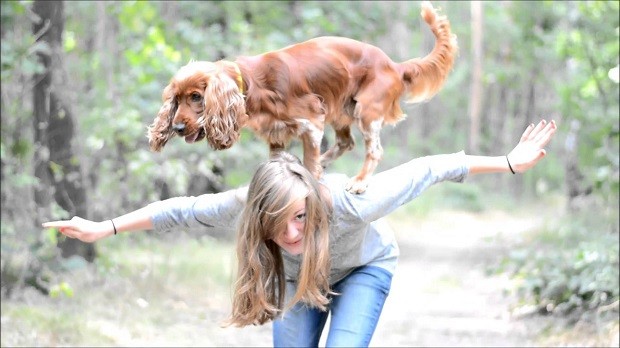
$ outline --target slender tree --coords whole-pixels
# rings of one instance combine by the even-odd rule
[[[483,49],[482,45],[483,39],[483,30],[482,3],[479,1],[471,1],[471,8],[472,52],[472,77],[470,87],[470,96],[469,107],[470,127],[469,150],[473,153],[479,152],[480,132],[480,118],[482,99],[482,93]]]
[[[35,159],[35,174],[40,183],[35,188],[35,201],[40,210],[37,218],[50,219],[50,207],[54,201],[71,215],[88,216],[87,205],[87,198],[80,166],[73,153],[72,142],[76,133],[72,114],[62,95],[62,63],[63,55],[62,36],[64,24],[63,1],[34,1],[33,11],[38,17],[33,29],[38,41],[44,41],[49,49],[38,53],[38,58],[43,68],[42,72],[34,75],[33,89]],[[65,239],[59,243],[63,257],[78,255],[89,261],[94,260],[95,252],[93,246],[74,239]]]

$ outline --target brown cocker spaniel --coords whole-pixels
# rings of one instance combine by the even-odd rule
[[[368,179],[375,169],[383,153],[380,141],[380,131],[384,124],[393,124],[405,117],[398,103],[402,97],[405,102],[414,103],[428,100],[440,90],[452,68],[458,48],[456,39],[445,16],[439,16],[430,3],[424,2],[420,13],[436,37],[435,47],[427,56],[398,63],[392,61],[381,49],[365,43],[342,37],[321,37],[256,56],[243,56],[234,61],[221,60],[216,62],[192,61],[177,72],[163,92],[163,105],[148,132],[150,148],[159,152],[171,137],[179,135],[191,144],[205,138],[215,150],[230,148],[239,138],[241,127],[249,127],[268,142],[271,154],[284,149],[294,137],[300,138],[303,145],[303,164],[318,178],[322,176],[323,168],[354,146],[350,125],[356,124],[363,135],[366,152],[363,167],[347,186],[349,192],[360,193],[366,189]],[[324,153],[320,154],[320,145],[326,123],[335,128],[336,144]]]

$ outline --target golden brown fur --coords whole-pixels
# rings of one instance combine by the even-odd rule
[[[323,168],[355,145],[350,128],[354,123],[361,130],[365,143],[366,155],[362,169],[351,181],[346,189],[357,193],[365,191],[367,178],[373,173],[383,152],[378,135],[384,124],[394,124],[404,117],[399,104],[401,97],[407,102],[427,101],[441,89],[452,67],[458,49],[455,36],[451,33],[449,21],[443,16],[439,16],[430,4],[423,3],[422,16],[436,36],[435,48],[427,56],[396,63],[377,47],[350,39],[338,37],[321,37],[256,56],[239,57],[236,61],[192,62],[181,68],[163,92],[164,103],[149,130],[149,142],[152,149],[158,152],[175,133],[190,142],[206,139],[215,150],[227,149],[237,141],[241,127],[250,127],[269,144],[271,154],[284,149],[293,138],[301,138],[304,154],[303,163],[317,178],[321,177]],[[320,144],[326,123],[335,128],[336,142],[334,146],[321,155]]]

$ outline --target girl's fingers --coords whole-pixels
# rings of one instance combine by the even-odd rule
[[[42,223],[42,226],[46,228],[55,227],[66,227],[70,226],[70,221],[52,221],[50,222],[46,222]]]
[[[526,129],[522,135],[520,141],[521,142],[526,141],[524,140],[528,140],[527,139],[534,128],[534,124],[532,122]]]
[[[529,140],[536,137],[545,126],[546,122],[543,118],[537,125],[531,124],[527,127],[522,136],[520,140],[521,142]]]
[[[60,227],[59,232],[67,237],[71,238],[75,238],[75,236],[72,230],[63,228],[61,228]]]
[[[71,238],[75,238],[75,235],[78,233],[75,226],[70,222],[72,221],[53,221],[49,222],[42,223],[43,228],[57,228],[59,232],[66,236]]]
[[[547,145],[550,141],[557,128],[555,122],[551,120],[545,127],[534,139],[535,143],[541,148]]]
[[[530,134],[529,138],[531,139],[535,139],[541,132],[546,126],[547,124],[546,119],[545,121],[544,119],[540,121],[532,131]]]
[[[541,149],[538,154],[538,160],[542,159],[546,154],[546,150],[545,149]]]
[[[64,235],[71,238],[75,238],[75,230],[72,229],[65,226],[57,226],[59,227],[53,226],[57,228],[58,232],[59,232]]]
[[[47,228],[54,227],[58,228],[63,227],[73,229],[77,229],[81,222],[85,221],[87,221],[77,216],[75,216],[70,220],[63,220],[51,221],[42,223],[42,226]]]

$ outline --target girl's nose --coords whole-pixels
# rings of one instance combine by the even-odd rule
[[[295,241],[298,238],[299,232],[297,228],[294,223],[288,223],[287,225],[287,229],[285,235],[285,239],[289,242]]]

